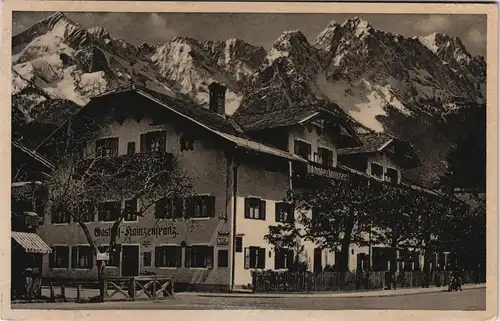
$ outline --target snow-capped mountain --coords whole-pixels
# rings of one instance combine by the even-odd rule
[[[56,124],[70,115],[93,96],[129,82],[133,79],[163,93],[182,96],[200,103],[208,103],[208,86],[213,80],[222,83],[229,89],[226,95],[226,113],[250,113],[312,103],[325,102],[346,114],[364,130],[387,131],[412,141],[423,162],[422,172],[440,172],[433,167],[443,167],[443,161],[455,137],[475,126],[464,121],[463,114],[485,103],[486,64],[483,57],[472,57],[459,38],[437,33],[424,37],[407,38],[375,29],[366,21],[356,18],[349,19],[341,24],[333,21],[311,42],[299,31],[284,31],[269,51],[237,39],[222,41],[201,41],[186,37],[178,37],[161,44],[143,44],[137,47],[123,39],[114,38],[106,29],[98,26],[88,29],[70,20],[60,12],[41,21],[12,38],[12,81],[13,112],[21,123],[37,121]],[[437,178],[418,176],[426,182]]]

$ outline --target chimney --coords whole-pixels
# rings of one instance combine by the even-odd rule
[[[216,82],[213,82],[208,86],[210,94],[209,101],[209,110],[223,117],[225,117],[225,99],[226,87]]]

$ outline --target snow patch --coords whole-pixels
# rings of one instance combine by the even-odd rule
[[[289,52],[285,51],[281,51],[275,48],[272,48],[268,53],[266,57],[267,66],[270,66],[273,62],[279,58],[283,57],[287,57],[289,56]]]
[[[387,102],[383,97],[371,88],[371,84],[363,79],[356,87],[342,80],[338,81],[334,84],[329,82],[323,73],[317,74],[316,83],[320,92],[330,100],[336,103],[348,114],[354,119],[365,126],[375,131],[380,132],[384,131],[383,125],[377,120],[377,116],[387,116],[383,107]]]

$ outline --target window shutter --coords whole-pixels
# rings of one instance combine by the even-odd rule
[[[155,246],[155,259],[154,266],[156,267],[160,267],[161,263],[161,252],[162,248],[157,246],[156,248]]]
[[[274,265],[275,269],[279,269],[281,268],[280,263],[281,250],[275,248],[274,263]]]
[[[174,207],[175,217],[179,218],[183,217],[184,213],[183,203],[183,199],[181,198],[176,197],[174,200]]]
[[[189,217],[194,217],[195,207],[194,197],[187,197],[186,200],[186,216]]]
[[[264,200],[260,200],[259,205],[259,213],[260,219],[265,220],[266,218],[266,201]]]
[[[78,247],[76,246],[75,246],[71,248],[71,268],[73,268],[73,269],[78,267],[77,264]]]
[[[155,207],[155,219],[165,218],[164,217],[164,211],[166,204],[166,199],[164,198],[156,202]]]
[[[299,154],[299,144],[297,140],[294,140],[294,154]]]
[[[244,269],[249,269],[250,265],[250,248],[246,247],[244,250]]]
[[[277,202],[275,205],[275,222],[280,222],[280,215],[282,208],[282,203]]]
[[[90,247],[87,248],[89,252],[89,264],[88,268],[91,269],[92,269],[94,265],[93,262],[94,256],[93,249]]]
[[[146,135],[147,134],[141,134],[140,137],[140,151],[141,153],[145,153],[147,152]]]
[[[159,136],[159,151],[161,152],[165,152],[166,150],[166,131],[163,131],[158,134]]]
[[[288,204],[287,208],[289,215],[288,214],[288,219],[289,223],[294,223],[295,219],[295,209],[293,205],[292,204]]]
[[[206,199],[207,203],[208,217],[215,217],[215,196],[207,196]]]
[[[177,267],[181,267],[182,248],[181,247],[177,247],[176,250],[176,265]]]
[[[118,138],[115,138],[111,139],[111,146],[112,152],[112,156],[117,156],[118,154],[119,143],[119,139]]]
[[[191,247],[185,247],[185,267],[190,267],[191,265]]]
[[[206,249],[206,267],[210,269],[214,268],[213,267],[213,262],[214,250],[213,246],[208,246]]]
[[[286,261],[287,266],[285,266],[289,269],[291,268],[294,262],[294,252],[293,250],[289,250],[285,253],[287,253],[287,258],[286,256],[287,263]]]
[[[246,218],[250,218],[250,200],[249,198],[245,198],[245,202],[244,207],[245,205],[245,210],[244,217]]]
[[[259,253],[259,256],[258,254],[259,259],[258,264],[258,268],[263,269],[265,269],[266,253],[266,249],[264,248],[260,248],[258,249]]]
[[[54,247],[52,247],[52,251],[49,255],[49,268],[54,268],[54,262],[56,255],[56,248]]]

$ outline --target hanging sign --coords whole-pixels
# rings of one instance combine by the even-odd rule
[[[96,257],[98,261],[108,261],[109,259],[109,253],[107,252],[103,252],[105,253],[97,253],[97,256]]]

